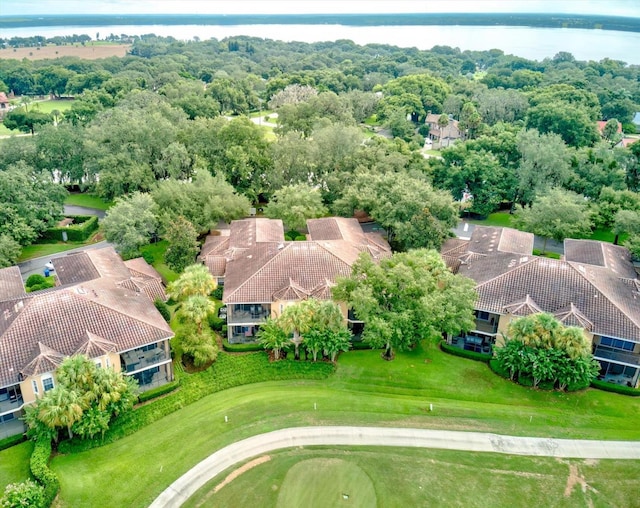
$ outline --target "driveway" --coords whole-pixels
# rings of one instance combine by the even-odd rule
[[[217,475],[238,463],[253,457],[276,450],[304,446],[386,446],[432,448],[454,450],[565,458],[600,459],[640,459],[640,442],[579,440],[506,436],[488,433],[402,428],[325,426],[288,428],[258,435],[239,441],[217,451],[199,463],[173,483],[154,500],[150,508],[179,507],[200,488]]]
[[[73,249],[50,255],[32,259],[19,263],[18,264],[23,280],[26,281],[29,276],[36,273],[42,275],[44,274],[45,265],[52,259],[64,256],[71,253],[78,252],[90,249],[94,249],[106,247],[109,244],[105,240]]]

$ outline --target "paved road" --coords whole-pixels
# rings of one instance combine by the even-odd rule
[[[64,215],[95,215],[101,219],[105,217],[105,211],[103,210],[92,208],[78,206],[72,205],[64,205]]]
[[[337,446],[349,446],[358,445],[434,448],[441,449],[566,458],[601,459],[640,459],[640,442],[575,440],[505,436],[488,433],[431,430],[427,429],[328,426],[324,427],[301,427],[284,429],[254,436],[232,444],[214,453],[199,463],[173,483],[155,499],[149,508],[172,508],[180,506],[208,481],[225,470],[242,461],[271,451],[293,447],[326,445]]]

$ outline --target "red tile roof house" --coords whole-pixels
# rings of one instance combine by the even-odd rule
[[[309,219],[307,241],[285,241],[283,225],[280,220],[254,218],[235,221],[231,223],[228,236],[212,236],[207,239],[200,257],[213,275],[224,281],[223,301],[227,306],[228,339],[230,343],[254,342],[260,325],[269,317],[278,317],[286,306],[308,298],[331,299],[331,288],[339,276],[350,276],[351,267],[361,252],[369,252],[375,260],[389,256],[391,252],[389,245],[378,233],[364,233],[356,218],[335,218]],[[341,305],[347,323],[356,335],[361,331],[362,323],[358,321]]]
[[[593,355],[601,364],[600,378],[615,383],[636,387],[640,379],[640,284],[628,250],[616,245],[590,240],[564,240],[565,254],[563,261],[533,256],[533,235],[507,228],[479,227],[474,229],[470,240],[452,239],[447,241],[441,251],[444,259],[453,271],[475,280],[478,295],[475,330],[457,337],[448,337],[449,342],[459,347],[490,353],[493,344],[501,343],[510,321],[515,318],[539,312],[551,313],[564,324],[581,327],[593,345]]]
[[[2,92],[0,92],[0,109],[8,109],[10,103],[6,93]]]
[[[52,260],[60,285],[55,288],[26,294],[18,266],[0,269],[0,438],[22,432],[24,428],[20,418],[23,408],[55,385],[55,369],[65,357],[81,353],[86,355],[102,368],[113,368],[137,379],[143,391],[163,384],[173,379],[169,342],[174,334],[152,303],[155,298],[166,299],[159,274],[141,259],[124,262],[111,247],[60,256]]]

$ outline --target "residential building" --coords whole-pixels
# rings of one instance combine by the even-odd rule
[[[426,117],[425,122],[429,127],[428,139],[430,139],[432,143],[432,148],[437,149],[445,148],[452,145],[457,141],[463,138],[463,133],[459,126],[459,122],[449,115],[449,117],[447,125],[442,127],[439,124],[441,114],[434,114],[429,112]]]
[[[0,438],[24,431],[23,423],[19,420],[24,407],[55,386],[55,370],[64,358],[76,354],[85,354],[101,368],[111,368],[136,378],[142,391],[165,383],[173,379],[169,342],[173,333],[153,304],[155,298],[166,299],[159,274],[142,259],[123,262],[111,246],[62,256],[52,260],[59,283],[58,287],[26,294],[20,272],[16,266],[0,270]]]
[[[352,266],[361,252],[369,252],[376,260],[390,255],[390,246],[378,233],[364,233],[357,219],[334,217],[307,220],[308,230],[307,241],[285,241],[282,221],[262,218],[252,218],[232,222],[228,234],[211,237],[206,241],[201,258],[214,276],[224,280],[223,300],[227,307],[227,334],[230,343],[254,342],[260,325],[269,317],[277,318],[287,306],[308,298],[331,299],[331,289],[337,277],[350,275]],[[357,336],[363,326],[342,304],[343,313],[350,327]]]
[[[532,256],[533,235],[507,228],[476,226],[469,240],[451,239],[443,245],[442,254],[449,267],[456,273],[469,277],[475,281],[478,298],[475,311],[476,323],[474,330],[456,337],[447,337],[449,342],[462,348],[489,353],[494,345],[503,342],[509,323],[515,318],[541,312],[551,313],[564,325],[581,327],[593,346],[593,355],[601,363],[600,378],[615,383],[636,387],[640,378],[640,284],[628,250],[612,244],[588,240],[564,240],[565,256],[560,260]]]

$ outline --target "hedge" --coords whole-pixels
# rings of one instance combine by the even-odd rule
[[[264,351],[264,347],[258,343],[249,343],[233,344],[229,343],[227,339],[223,339],[223,350],[230,352],[253,352]]]
[[[636,397],[640,396],[640,389],[634,388],[596,379],[591,382],[591,387],[605,391],[610,392]]]
[[[336,369],[333,364],[326,362],[311,362],[288,360],[270,362],[265,352],[234,355],[221,352],[213,365],[204,371],[192,374],[182,374],[180,382],[181,389],[134,410],[123,414],[113,421],[103,437],[90,440],[83,440],[76,438],[59,443],[58,450],[62,453],[70,453],[83,451],[112,442],[134,433],[138,430],[210,394],[237,386],[253,383],[278,380],[299,379],[325,379]]]
[[[489,366],[492,371],[499,376],[504,378],[506,379],[510,379],[510,375],[508,371],[502,367],[502,365],[496,358],[492,358],[489,362]]]
[[[45,506],[50,506],[53,502],[59,490],[59,481],[57,475],[49,469],[48,464],[52,450],[51,442],[49,438],[41,437],[36,440],[30,461],[30,469],[33,476],[44,488],[44,496]]]
[[[180,384],[180,380],[175,380],[166,384],[150,390],[143,392],[139,394],[138,399],[140,403],[148,401],[174,391]]]
[[[67,241],[80,242],[86,241],[94,231],[98,230],[98,217],[94,216],[74,215],[67,216],[74,219],[74,223],[66,227],[56,227],[45,230],[40,236],[39,241],[45,240],[56,241],[62,241],[63,239],[62,233],[67,232]]]
[[[440,346],[441,350],[452,355],[486,363],[489,363],[493,357],[493,354],[479,353],[458,348],[448,344],[444,341],[440,341]]]
[[[18,434],[16,435],[10,436],[0,440],[0,451],[9,448],[18,444],[26,440],[26,436],[23,434]]]
[[[369,343],[362,341],[351,341],[350,344],[351,345],[351,349],[356,350],[365,350],[372,349],[371,345]]]

